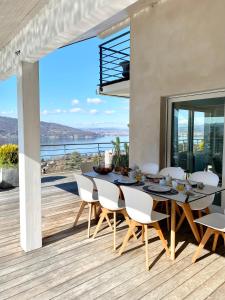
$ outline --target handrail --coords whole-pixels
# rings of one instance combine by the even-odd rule
[[[108,44],[115,40],[117,40],[124,36],[128,35],[129,33],[130,35],[130,31],[128,31],[124,33],[109,40],[99,45],[100,47],[106,44]]]
[[[99,63],[100,70],[100,74],[99,81],[100,91],[103,91],[103,86],[117,82],[129,80],[130,58],[130,37],[128,38],[126,37],[130,35],[130,31],[128,31],[107,41],[99,45],[100,65]],[[103,66],[107,65],[107,69]],[[112,42],[117,41],[116,44]]]
[[[46,159],[50,157],[60,157],[68,155],[74,152],[78,152],[82,155],[94,155],[98,154],[99,155],[103,153],[107,150],[113,149],[113,144],[110,142],[86,142],[84,143],[68,143],[48,144],[42,144],[41,147],[41,159]],[[120,142],[121,146],[122,146],[126,143],[130,143],[128,142]]]

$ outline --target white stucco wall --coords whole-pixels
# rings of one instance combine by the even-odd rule
[[[136,163],[141,166],[144,162],[159,162],[160,122],[165,121],[160,119],[160,97],[166,96],[220,88],[225,88],[225,20],[224,16],[225,8],[225,0],[169,0],[153,7],[147,7],[131,17],[131,90],[130,113],[130,159],[132,164]]]

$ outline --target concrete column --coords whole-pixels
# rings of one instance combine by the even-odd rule
[[[21,246],[26,252],[42,247],[41,216],[41,183],[40,160],[40,117],[39,94],[39,72],[38,63],[32,63],[22,62],[19,69],[17,83],[18,81],[18,128],[19,150],[19,172],[20,194],[20,234]]]

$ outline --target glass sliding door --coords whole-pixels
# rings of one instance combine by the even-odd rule
[[[188,172],[193,172],[205,170],[211,170],[217,174],[222,181],[223,151],[224,121],[224,108],[225,98],[218,98],[214,99],[189,100],[181,101],[177,100],[172,103],[171,143],[171,166],[180,166]]]

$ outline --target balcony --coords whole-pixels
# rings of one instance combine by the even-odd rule
[[[118,36],[103,43],[99,46],[100,62],[100,72],[98,93],[100,94],[114,96],[125,97],[129,97],[129,90],[130,68],[130,32],[128,31]]]

